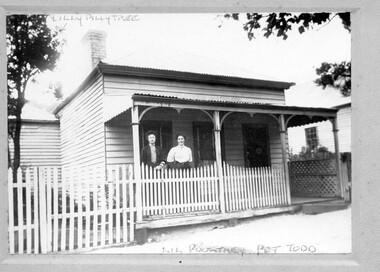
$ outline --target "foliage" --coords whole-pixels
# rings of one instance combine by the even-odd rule
[[[25,102],[25,89],[28,82],[33,79],[39,73],[44,71],[53,69],[59,57],[59,50],[62,43],[59,39],[59,35],[62,30],[52,30],[47,26],[46,15],[12,15],[7,17],[7,31],[6,35],[7,45],[7,52],[8,84],[9,110],[8,115],[16,115],[19,108],[23,106]]]
[[[14,152],[13,169],[18,169],[20,161],[20,148],[19,144],[21,128],[21,117],[22,109],[26,102],[25,97],[25,93],[27,85],[30,81],[34,81],[36,75],[44,71],[53,69],[59,57],[61,47],[64,41],[60,39],[60,34],[64,29],[50,29],[47,24],[47,15],[9,15],[6,19],[7,65],[7,77],[8,115],[15,122],[8,122],[13,123],[8,129],[8,136],[14,140]]]
[[[302,13],[298,14],[286,13],[271,13],[267,14],[255,13],[246,13],[246,20],[243,24],[243,28],[247,33],[249,40],[255,37],[255,31],[260,29],[264,32],[264,36],[267,38],[274,34],[278,37],[282,37],[285,41],[288,37],[288,31],[291,31],[293,26],[297,27],[300,34],[313,27],[313,25],[321,25],[327,23],[337,16],[342,20],[343,27],[349,31],[350,31],[350,15],[349,11],[344,13],[339,13],[335,14],[327,13]],[[225,14],[224,17],[228,19],[231,18],[235,20],[241,20],[241,14],[235,13],[230,14]]]
[[[318,86],[322,86],[324,88],[327,86],[333,86],[339,89],[343,96],[351,96],[351,62],[333,63],[327,63],[325,62],[321,64],[321,67],[316,69],[316,74],[321,76],[314,81]]]
[[[327,24],[336,17],[340,18],[344,28],[350,31],[351,28],[350,13],[348,12],[334,14],[330,13],[300,13],[296,14],[288,13],[270,13],[266,14],[256,13],[245,13],[246,18],[242,19],[243,14],[234,13],[230,14],[225,14],[224,18],[240,21],[244,21],[243,25],[243,29],[247,34],[249,40],[255,39],[255,34],[260,30],[264,32],[264,37],[268,38],[272,35],[283,38],[285,41],[288,37],[288,32],[293,30],[293,27],[297,29],[300,34],[304,33],[307,30],[312,29],[314,25],[319,25],[321,26]],[[351,62],[333,63],[329,63],[323,62],[316,72],[319,77],[315,81],[316,85],[324,87],[331,86],[339,89],[343,96],[350,96],[351,92]]]
[[[323,146],[318,146],[317,148],[313,149],[303,146],[298,154],[294,154],[292,149],[291,151],[290,149],[288,156],[290,161],[301,161],[308,160],[325,159],[329,159],[334,157],[334,153],[330,152],[327,147]]]

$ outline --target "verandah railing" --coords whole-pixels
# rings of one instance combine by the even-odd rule
[[[220,179],[215,164],[208,166],[186,170],[169,170],[157,171],[147,167],[142,167],[141,184],[137,184],[133,176],[132,165],[113,166],[107,169],[107,178],[96,175],[92,169],[74,171],[76,178],[62,179],[59,168],[30,168],[23,171],[19,170],[17,183],[13,183],[11,168],[8,175],[9,212],[9,230],[9,243],[10,253],[43,253],[63,251],[72,251],[130,242],[134,240],[134,227],[137,209],[136,204],[136,186],[141,186],[141,200],[143,217],[170,216],[220,211]],[[247,210],[256,208],[273,207],[289,204],[286,197],[288,193],[282,166],[250,169],[223,164],[224,197],[226,212]]]
[[[224,179],[226,211],[238,211],[258,208],[282,206],[290,204],[287,197],[289,189],[286,184],[283,168],[281,165],[273,165],[269,167],[248,168],[231,166],[224,163],[223,172]]]
[[[184,170],[172,169],[156,170],[146,165],[142,165],[142,176],[142,202],[143,216],[147,217],[152,216],[162,216],[189,213],[198,213],[203,211],[216,212],[220,210],[219,195],[219,187],[218,178],[216,174],[216,164],[197,168],[186,169]]]
[[[148,217],[172,215],[173,214],[198,213],[203,211],[212,212],[218,212],[221,210],[220,205],[220,180],[217,173],[217,166],[216,163],[206,166],[184,170],[172,169],[156,170],[143,164],[141,168],[142,186],[142,202],[143,216]],[[239,211],[260,208],[282,206],[290,204],[288,200],[288,188],[286,184],[282,165],[274,165],[270,167],[249,168],[230,166],[224,162],[223,167],[224,193],[225,207],[227,212],[234,211]]]

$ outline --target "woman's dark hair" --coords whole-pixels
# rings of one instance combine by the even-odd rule
[[[145,137],[146,135],[146,139],[148,139],[149,135],[154,135],[157,139],[157,133],[155,131],[151,130],[150,129],[147,133],[146,131]]]
[[[178,134],[177,134],[175,139],[178,140],[178,137],[181,136],[186,140],[186,136],[184,134],[180,133]]]

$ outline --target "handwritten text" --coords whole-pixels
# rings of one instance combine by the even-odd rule
[[[138,21],[141,19],[136,15],[101,15],[87,14],[83,15],[82,14],[78,15],[51,15],[51,18],[53,22],[78,22],[81,27],[86,22],[105,22],[109,25],[110,25],[114,22],[123,22]]]

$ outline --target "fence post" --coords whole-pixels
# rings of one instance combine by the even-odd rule
[[[17,208],[18,212],[17,214],[18,234],[18,253],[21,254],[23,253],[24,240],[23,231],[23,218],[24,220],[23,213],[23,197],[22,176],[22,171],[20,167],[17,171]]]
[[[132,165],[129,165],[128,172],[128,183],[129,201],[128,205],[129,207],[130,221],[129,225],[130,235],[129,241],[133,241],[134,239],[134,208],[134,202],[133,183],[133,170]]]
[[[32,213],[31,208],[32,210],[31,203],[31,185],[30,168],[26,168],[26,180],[25,178],[26,186],[26,221],[27,231],[26,235],[27,249],[27,254],[30,254],[32,250],[32,227],[31,229],[32,221]]]
[[[8,225],[9,231],[9,251],[10,255],[15,253],[14,242],[15,237],[14,236],[14,207],[13,203],[14,204],[13,181],[13,172],[11,168],[9,168],[8,171],[8,211],[9,227]]]
[[[40,225],[41,251],[42,255],[47,253],[47,220],[46,215],[47,217],[46,210],[46,176],[43,170],[44,169],[39,168],[38,182],[39,184],[39,204],[40,208],[39,217]]]
[[[33,210],[34,218],[34,254],[38,254],[39,252],[40,239],[39,232],[40,223],[39,222],[39,202],[38,204],[39,199],[39,195],[38,176],[38,171],[37,167],[33,167],[33,176],[34,198],[34,212]]]

